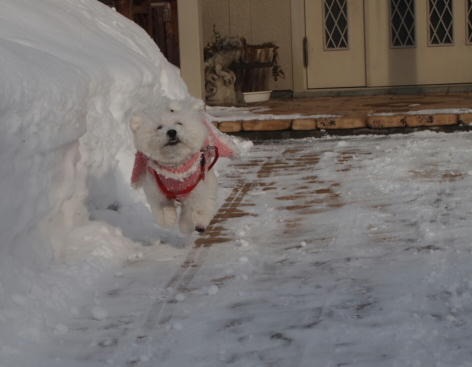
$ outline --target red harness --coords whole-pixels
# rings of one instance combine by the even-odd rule
[[[206,172],[212,169],[219,157],[218,148],[215,146],[208,146],[192,157],[180,167],[168,167],[160,165],[146,156],[141,152],[137,152],[135,158],[135,162],[132,175],[132,183],[137,183],[146,171],[154,177],[157,185],[164,195],[170,200],[178,200],[182,199],[193,191],[200,182],[205,179]],[[155,170],[152,166],[156,166]]]

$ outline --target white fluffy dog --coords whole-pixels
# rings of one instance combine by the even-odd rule
[[[220,156],[231,157],[236,155],[236,148],[229,139],[206,120],[202,101],[183,100],[166,102],[164,106],[135,114],[131,119],[130,126],[133,133],[135,146],[137,150],[131,183],[136,187],[142,187],[158,224],[164,227],[172,227],[178,222],[181,233],[189,233],[195,230],[199,232],[205,231],[216,211],[217,181],[213,166]]]

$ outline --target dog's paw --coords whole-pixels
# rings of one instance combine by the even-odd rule
[[[206,225],[200,223],[196,223],[192,221],[187,218],[181,218],[181,220],[179,224],[180,230],[183,233],[191,233],[194,231],[198,231],[196,232],[202,233],[206,231],[207,227]]]
[[[195,227],[195,231],[199,232],[200,233],[204,233],[206,229],[206,227],[200,225],[196,225]]]

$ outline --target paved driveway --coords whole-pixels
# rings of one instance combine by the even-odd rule
[[[472,362],[472,158],[472,133],[421,133],[406,135],[375,136],[277,141],[256,145],[246,158],[220,169],[221,194],[226,198],[208,232],[183,248],[170,244],[146,247],[141,258],[124,266],[119,276],[97,293],[94,302],[109,311],[107,318],[93,320],[82,315],[67,325],[69,331],[51,354],[57,357],[49,366],[202,366],[321,366],[470,366]]]

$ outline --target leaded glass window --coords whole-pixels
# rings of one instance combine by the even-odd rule
[[[391,46],[400,48],[403,47],[414,47],[416,43],[415,26],[415,0],[391,0],[390,5],[391,38]]]
[[[340,49],[346,49],[349,47],[348,38],[348,15],[347,0],[324,0],[324,25],[325,47],[327,49],[333,50]]]
[[[453,17],[452,0],[429,0],[429,43],[432,45],[445,45],[453,43]]]

